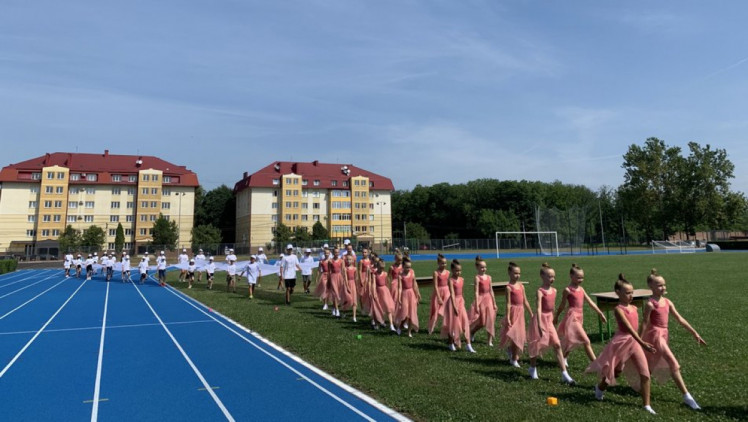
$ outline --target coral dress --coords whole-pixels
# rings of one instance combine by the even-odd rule
[[[363,312],[369,314],[371,310],[371,292],[369,291],[370,287],[371,270],[371,262],[369,259],[361,260],[359,287],[357,290],[358,295],[359,295]]]
[[[392,266],[389,271],[389,275],[391,280],[390,291],[391,296],[394,302],[397,302],[397,292],[398,288],[399,276],[402,270],[402,265],[398,267]]]
[[[328,299],[328,283],[329,275],[328,260],[323,260],[319,262],[319,268],[318,270],[320,275],[318,283],[313,294],[318,297],[322,300]]]
[[[344,286],[340,291],[343,309],[350,309],[354,306],[356,306],[358,297],[357,294],[357,285],[356,278],[357,270],[354,264],[350,266],[346,267],[345,266],[345,270],[347,279],[347,291]],[[346,283],[345,279],[343,283]]]
[[[481,276],[477,276],[478,282],[478,296],[473,303],[468,314],[470,322],[470,332],[472,336],[481,328],[485,328],[492,339],[495,335],[495,327],[497,311],[491,285],[492,279],[490,275],[485,275]]]
[[[445,300],[443,322],[441,330],[441,337],[451,339],[457,347],[461,347],[461,336],[465,335],[466,337],[470,335],[469,328],[469,322],[463,294],[464,281],[462,277],[455,279],[449,279],[453,283],[454,297]]]
[[[371,310],[371,316],[373,320],[380,324],[384,324],[384,317],[394,312],[395,306],[387,286],[387,273],[382,271],[382,272],[374,274],[376,289],[376,293],[372,295]]]
[[[667,382],[672,376],[671,372],[679,369],[680,365],[670,349],[668,344],[669,338],[668,324],[670,308],[672,304],[668,299],[662,298],[659,302],[651,297],[649,301],[654,307],[649,315],[649,323],[642,335],[643,341],[652,344],[657,351],[654,353],[645,353],[652,378],[661,383]]]
[[[329,261],[329,267],[328,292],[328,297],[339,302],[342,300],[342,295],[344,291],[344,281],[342,273],[342,269],[343,261],[338,259]]]
[[[508,325],[508,314],[501,321],[502,328],[500,334],[500,347],[507,348],[513,345],[517,347],[520,351],[524,349],[524,345],[526,340],[526,327],[524,307],[524,301],[525,297],[523,284],[519,283],[509,284],[506,286],[510,293],[510,313],[512,321],[512,326]]]
[[[450,295],[448,280],[450,275],[449,271],[445,270],[440,273],[437,271],[433,272],[436,278],[435,288],[432,292],[430,303],[430,312],[428,328],[429,333],[433,332],[439,316],[444,316],[444,307]],[[442,304],[439,306],[437,294],[442,298]]]
[[[623,371],[629,384],[636,391],[640,390],[640,375],[649,377],[649,369],[644,351],[641,346],[627,330],[622,322],[617,319],[618,329],[611,340],[604,348],[600,355],[588,367],[584,372],[589,373],[598,373],[599,377],[609,385],[616,385],[616,372]],[[633,305],[626,306],[619,305],[615,309],[621,309],[634,331],[638,331],[638,308]]]
[[[560,338],[564,355],[567,354],[572,350],[576,348],[591,343],[583,327],[583,308],[585,296],[585,290],[581,287],[574,287],[570,286],[566,288],[567,290],[568,308],[561,322],[558,327],[558,334]]]
[[[550,348],[560,346],[560,341],[556,329],[553,324],[553,315],[557,290],[551,287],[547,290],[542,288],[537,289],[541,294],[541,313],[533,315],[530,325],[528,347],[530,357],[534,358],[542,355],[542,353]],[[543,330],[542,336],[538,327],[538,321]]]
[[[408,321],[413,330],[418,331],[419,327],[418,312],[417,313],[419,301],[414,288],[415,280],[415,275],[412,269],[405,274],[401,273],[398,281],[401,283],[401,294],[395,318],[397,324],[399,325],[403,322]]]

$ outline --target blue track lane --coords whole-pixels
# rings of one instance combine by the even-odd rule
[[[100,275],[85,283],[83,279],[65,279],[62,271],[22,271],[0,277],[0,295],[37,283],[0,300],[0,316],[13,311],[0,321],[0,371],[7,368],[0,380],[0,400],[3,420],[91,420],[107,288],[109,284],[97,417],[101,421],[163,420],[198,421],[233,420],[391,420],[391,410],[370,404],[293,358],[282,353],[174,289],[158,287],[152,280],[142,286],[115,280],[107,284]],[[200,375],[211,388],[213,394],[207,390]]]

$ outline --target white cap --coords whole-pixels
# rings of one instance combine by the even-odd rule
[[[161,251],[160,254],[163,255],[165,254],[165,251]]]
[[[293,249],[293,245],[292,244],[288,244],[286,247],[286,250]]]
[[[260,247],[259,246],[258,251],[262,252],[264,250],[262,249],[264,248]]]
[[[186,252],[186,249],[183,249],[182,252]]]
[[[232,248],[229,249],[230,252],[234,252],[234,249]]]
[[[94,252],[93,255],[96,256],[97,256],[97,252]]]
[[[128,253],[127,255],[126,253],[125,258],[129,259],[130,257]]]
[[[145,254],[146,255],[150,254],[149,253],[146,249]]]
[[[196,261],[194,259],[190,259],[189,263],[190,262],[193,263]]]
[[[203,250],[201,249],[199,249],[199,252],[203,252]]]
[[[250,258],[253,259],[257,259],[257,256],[255,255],[251,255]]]
[[[311,253],[312,252],[310,248],[308,248],[304,251],[307,253]]]
[[[344,245],[346,245],[350,244],[350,240],[349,239],[345,239],[344,241]]]
[[[323,248],[329,248],[329,246],[326,242],[323,246]]]
[[[214,259],[211,255],[209,258],[210,261],[213,261]]]

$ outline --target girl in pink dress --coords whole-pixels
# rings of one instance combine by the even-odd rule
[[[523,285],[519,282],[521,274],[521,269],[513,262],[509,262],[508,269],[509,283],[506,290],[506,316],[501,320],[500,347],[506,349],[510,364],[515,367],[520,367],[518,360],[520,355],[524,348],[526,336],[525,309],[529,313],[532,318],[533,313],[527,300]]]
[[[357,272],[358,274],[355,261],[352,255],[345,255],[344,263],[345,267],[343,273],[344,282],[343,284],[344,288],[341,292],[342,300],[341,299],[343,310],[352,309],[352,318],[353,322],[357,322],[356,316],[358,296],[357,291]]]
[[[464,336],[467,344],[466,349],[472,353],[476,353],[471,344],[469,328],[469,321],[465,307],[465,303],[463,295],[464,281],[461,276],[462,268],[458,260],[454,259],[450,265],[451,274],[448,280],[448,284],[450,292],[449,298],[445,301],[443,321],[441,331],[441,337],[448,339],[450,351],[455,351],[461,347],[461,337]]]
[[[403,261],[401,274],[399,274],[398,293],[397,310],[395,319],[398,335],[402,329],[408,330],[408,336],[412,338],[412,331],[418,331],[419,327],[418,312],[418,305],[421,298],[410,259],[406,256]]]
[[[317,285],[313,294],[324,302],[323,310],[327,310],[329,301],[328,293],[329,271],[328,265],[329,263],[330,252],[326,247],[324,250],[324,257],[319,261],[318,276],[316,281]]]
[[[428,333],[432,334],[437,323],[438,317],[444,315],[444,305],[450,294],[448,284],[448,280],[450,272],[446,270],[447,259],[442,254],[438,254],[437,260],[438,264],[438,269],[433,274],[433,284],[434,288],[432,292],[430,304],[430,313],[428,329]]]
[[[486,329],[488,336],[488,345],[492,348],[495,335],[495,327],[497,312],[497,306],[492,286],[492,277],[486,273],[486,265],[485,261],[481,260],[477,263],[478,273],[475,277],[475,298],[468,314],[471,323],[470,328],[470,333],[471,341],[474,341],[475,333],[482,328]]]
[[[594,361],[596,357],[583,326],[583,306],[585,302],[596,312],[603,323],[607,322],[605,316],[587,294],[581,285],[584,280],[584,271],[575,264],[572,264],[570,271],[570,283],[563,291],[561,301],[555,315],[553,322],[556,324],[560,315],[564,310],[568,302],[569,308],[557,329],[560,338],[566,366],[568,367],[568,357],[571,351],[578,347],[583,346],[588,357],[589,361]]]
[[[537,359],[546,350],[553,348],[555,352],[557,362],[562,372],[561,379],[563,383],[572,385],[576,383],[569,375],[566,368],[559,338],[553,323],[555,303],[557,292],[552,286],[555,281],[555,271],[547,263],[543,263],[540,272],[542,286],[537,290],[536,299],[537,306],[536,311],[531,320],[528,345],[530,360],[529,374],[532,379],[538,379],[537,366]]]
[[[671,301],[663,297],[666,292],[666,280],[653,269],[646,281],[653,294],[645,305],[642,325],[640,329],[640,334],[645,342],[652,344],[657,352],[646,354],[649,368],[652,377],[662,384],[672,377],[676,385],[683,395],[684,403],[695,410],[699,410],[700,406],[689,393],[681,376],[679,363],[669,348],[668,318],[671,313],[677,321],[691,333],[699,344],[706,345],[706,343],[684,318],[678,313]]]
[[[358,280],[357,291],[361,303],[361,307],[364,314],[370,314],[370,302],[369,283],[372,271],[372,261],[369,255],[369,250],[365,247],[362,252],[362,258],[358,264]]]
[[[619,298],[619,303],[615,309],[615,313],[618,329],[611,340],[604,348],[599,357],[592,362],[585,372],[598,374],[600,378],[599,384],[595,386],[595,398],[602,401],[606,388],[610,385],[616,385],[616,377],[620,372],[624,372],[629,383],[635,391],[640,391],[645,409],[651,414],[655,414],[650,404],[650,373],[644,350],[650,353],[655,353],[656,349],[651,344],[644,341],[637,333],[638,325],[638,308],[632,304],[634,287],[624,278],[623,274],[619,274],[618,280],[613,287]]]
[[[393,265],[389,268],[390,286],[390,290],[391,296],[394,302],[397,302],[398,289],[399,275],[402,270],[402,264],[403,256],[397,252],[394,257],[394,261]]]
[[[341,317],[339,307],[342,302],[343,294],[345,287],[343,276],[342,274],[343,260],[339,258],[338,252],[338,248],[333,248],[332,255],[328,265],[329,269],[328,290],[328,296],[331,298],[334,308],[331,314],[336,317]]]
[[[369,289],[371,293],[371,309],[372,327],[376,330],[380,325],[384,326],[385,322],[385,316],[389,321],[391,331],[396,331],[393,322],[393,313],[395,309],[395,305],[388,288],[387,283],[388,274],[385,271],[386,263],[382,260],[377,260],[374,264],[376,271],[370,279],[370,285]]]

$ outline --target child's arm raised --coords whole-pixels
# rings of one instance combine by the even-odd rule
[[[706,345],[706,343],[696,331],[677,311],[673,303],[668,300],[670,306],[670,310],[676,320],[693,335],[699,344]]]

